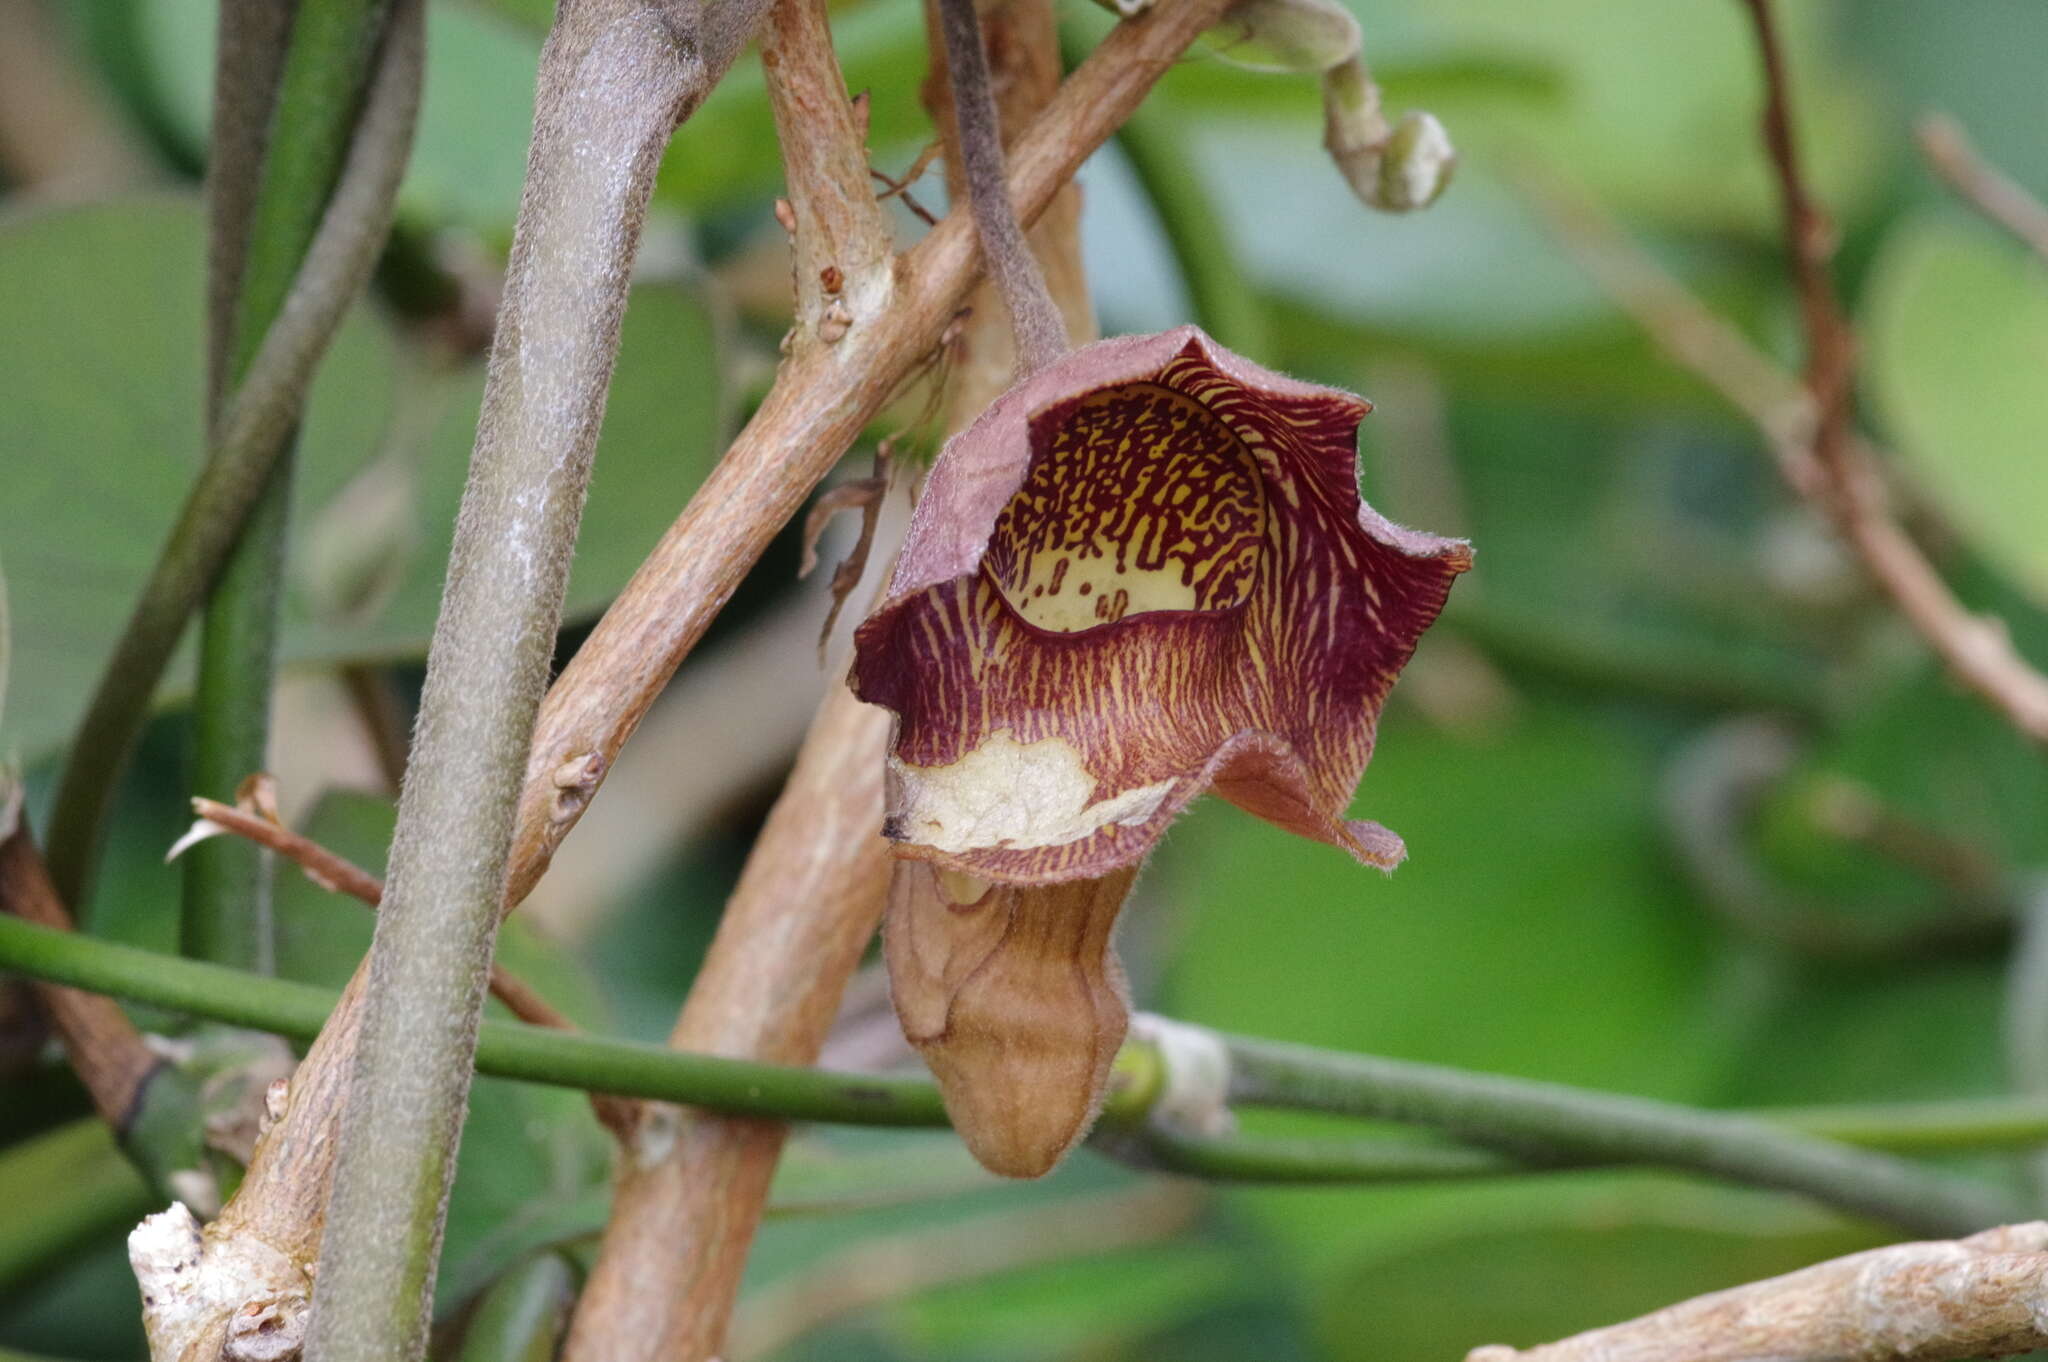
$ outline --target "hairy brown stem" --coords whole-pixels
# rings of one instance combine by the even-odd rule
[[[1056,17],[1051,0],[1007,0],[981,16],[1005,150],[1012,148],[1059,88],[1061,73]],[[996,282],[985,278],[968,298],[967,313],[974,323],[948,357],[945,425],[949,431],[961,429],[1011,383],[1019,368],[1015,337],[1008,327],[983,321],[993,316],[1000,323],[1001,296]],[[1061,187],[1027,234],[1028,243],[1063,318],[1065,339],[1076,345],[1096,338],[1096,323],[1083,268],[1079,232],[1081,189],[1070,182]],[[935,5],[927,4],[932,66],[922,97],[942,139],[931,149],[944,155],[949,200],[964,203],[968,193],[953,111],[953,85],[948,75]]]
[[[1063,320],[1013,207],[1005,177],[1002,130],[976,0],[934,0],[952,92],[953,148],[989,273],[1009,313],[1016,344],[1019,378],[1045,366],[1068,349]]]

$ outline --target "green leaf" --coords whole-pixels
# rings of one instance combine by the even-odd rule
[[[16,652],[6,740],[30,757],[65,739],[156,555],[201,458],[201,221],[195,200],[151,197],[21,216],[0,230],[0,274],[10,281],[9,309],[0,333],[0,408],[8,412],[8,497],[0,503],[0,534],[11,580]],[[323,363],[303,426],[283,643],[287,663],[418,656],[431,633],[482,389],[482,364],[436,373],[373,312],[359,308]],[[654,284],[635,290],[568,599],[570,618],[593,615],[627,578],[685,502],[720,445],[719,382],[709,310],[681,286]]]
[[[10,302],[0,333],[0,407],[8,412],[8,495],[0,503],[0,542],[7,546],[18,652],[7,738],[30,756],[66,735],[154,560],[202,456],[201,216],[194,199],[153,197],[16,218],[0,231],[0,273],[9,279]],[[315,388],[304,426],[302,502],[332,494],[348,464],[374,443],[392,380],[392,348],[360,314],[342,329]]]
[[[2040,457],[2048,426],[2048,288],[2041,263],[1988,229],[1944,214],[1910,218],[1888,238],[1874,266],[1864,318],[1869,393],[1909,470],[1988,558],[2044,603],[2048,596],[2048,461]]]

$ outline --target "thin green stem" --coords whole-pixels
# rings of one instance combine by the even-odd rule
[[[1899,1154],[1932,1155],[2030,1149],[2048,1144],[2048,1100],[2031,1097],[1992,1097],[1929,1102],[1802,1108],[1772,1108],[1746,1113],[1774,1126],[1831,1141]]]
[[[243,533],[216,582],[203,614],[198,682],[194,698],[194,756],[191,790],[230,802],[245,775],[268,768],[267,753],[294,456],[288,444],[244,526]],[[214,838],[191,847],[182,859],[184,901],[180,924],[180,948],[186,955],[265,973],[274,967],[270,857],[255,845],[238,838]]]
[[[1236,1100],[1433,1127],[1478,1144],[1570,1160],[1659,1164],[1808,1195],[1829,1204],[1937,1237],[1957,1237],[1989,1226],[2027,1218],[2031,1209],[2018,1198],[1987,1185],[1929,1173],[1897,1159],[1784,1131],[1752,1118],[1549,1084],[1255,1040],[1226,1038],[1232,1060],[1232,1097]]]
[[[545,1084],[694,1105],[781,1119],[934,1128],[947,1124],[936,1089],[928,1080],[849,1074],[753,1063],[670,1050],[664,1046],[596,1037],[489,1019],[480,1025],[476,1061],[477,1072]],[[184,1013],[307,1041],[319,1033],[338,997],[336,991],[46,929],[0,914],[0,969]]]
[[[1698,1111],[1542,1084],[1252,1041],[1232,1041],[1258,1073],[1257,1051],[1285,1049],[1337,1074],[1346,1099],[1324,1098],[1314,1105],[1358,1113],[1432,1102],[1440,1114],[1446,1089],[1464,1094],[1473,1083],[1507,1089],[1507,1106],[1544,1105],[1552,1145],[1586,1148],[1591,1137],[1574,1138],[1576,1113],[1590,1106],[1585,1126],[1611,1126],[1610,1106],[1648,1106],[1663,1118],[1738,1122],[1743,1127],[1880,1150],[1929,1154],[2021,1149],[2048,1144],[2048,1100],[2014,1098],[1727,1113]],[[666,1101],[767,1118],[897,1127],[944,1127],[945,1117],[935,1087],[927,1080],[848,1074],[739,1061],[492,1020],[481,1024],[476,1071],[533,1082]],[[337,997],[333,991],[150,952],[0,917],[0,969],[303,1040],[318,1033]],[[1143,1132],[1141,1138],[1175,1154],[1282,1180],[1335,1180],[1344,1171],[1360,1179],[1419,1174],[1425,1161],[1445,1176],[1478,1176],[1505,1169],[1501,1152],[1383,1141],[1323,1140],[1270,1141],[1246,1136],[1240,1149],[1173,1133]],[[1261,1080],[1243,1084],[1245,1100],[1304,1106],[1298,1089]],[[1391,1096],[1368,1104],[1351,1089],[1366,1073]],[[1114,1109],[1128,1136],[1144,1114],[1126,1107]],[[1609,1152],[1608,1160],[1668,1163],[1659,1155]],[[1413,1121],[1450,1128],[1440,1116]]]
[[[1391,1137],[1347,1138],[1294,1138],[1197,1135],[1181,1131],[1156,1128],[1145,1131],[1134,1160],[1167,1171],[1216,1181],[1311,1185],[1456,1180],[1521,1176],[1547,1170],[1485,1149]]]
[[[244,379],[302,266],[345,161],[392,0],[346,0],[298,7],[274,92],[244,78],[227,47],[217,77],[216,112],[236,97],[260,102],[272,112],[260,147],[237,134],[255,119],[247,113],[231,119],[213,157],[255,154],[260,160],[252,199],[214,197],[210,232],[224,240],[208,253],[215,267],[236,270],[236,282],[209,281],[216,304],[233,288],[233,308],[215,308],[209,322],[232,333],[212,337],[211,354],[227,359],[209,374],[208,410],[217,416],[227,392]],[[194,789],[209,796],[230,800],[242,777],[265,766],[294,458],[289,434],[234,549],[213,585],[204,615],[195,713]],[[183,863],[185,897],[181,938],[185,954],[265,971],[272,956],[268,862],[261,850],[238,839],[217,839],[194,847]],[[240,187],[250,180],[248,168],[222,166],[220,178]],[[243,18],[232,3],[223,9],[224,23]]]
[[[372,947],[320,1253],[320,1276],[304,1347],[308,1362],[410,1362],[424,1352],[449,1188],[467,1102],[519,796],[549,666],[645,211],[669,136],[715,85],[766,9],[759,0],[688,9],[642,0],[564,0],[541,57],[532,142],[469,476],[458,519]]]
[[[1242,252],[1237,249],[1169,115],[1143,106],[1118,130],[1117,141],[1158,218],[1189,296],[1196,321],[1206,332],[1235,351],[1268,360],[1269,323],[1265,307],[1245,277]]]

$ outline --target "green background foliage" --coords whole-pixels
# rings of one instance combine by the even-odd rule
[[[1474,538],[1478,564],[1393,698],[1356,809],[1404,834],[1412,860],[1388,878],[1214,804],[1173,831],[1123,932],[1141,1006],[1231,1030],[1722,1107],[1964,1097],[2012,1090],[2005,1043],[2010,925],[1884,953],[1834,951],[1773,923],[1933,925],[2005,909],[2048,857],[2048,770],[1996,720],[1956,693],[1777,480],[1756,434],[1634,331],[1553,241],[1520,188],[1530,174],[1581,185],[1760,346],[1796,365],[1797,333],[1755,121],[1760,87],[1738,5],[1607,0],[1353,0],[1391,106],[1436,111],[1467,154],[1447,198],[1412,220],[1367,215],[1321,156],[1315,88],[1196,54],[1163,82],[1151,107],[1229,232],[1226,256],[1176,261],[1131,164],[1112,147],[1085,170],[1087,254],[1107,331],[1186,321],[1189,267],[1240,279],[1267,315],[1265,363],[1373,396],[1363,448],[1366,490],[1394,518]],[[1185,1221],[1135,1247],[1035,1242],[1032,1212],[1103,1205],[1155,1182],[1085,1151],[1043,1184],[992,1186],[941,1135],[814,1129],[797,1137],[746,1283],[748,1303],[826,1290],[858,1252],[907,1249],[904,1289],[788,1343],[782,1362],[1427,1362],[1491,1341],[1526,1344],[1878,1241],[1882,1234],[1786,1198],[1635,1171],[1350,1191],[1186,1186]],[[29,769],[33,809],[201,453],[201,209],[212,17],[187,0],[102,0],[62,12],[66,50],[152,164],[155,182],[56,207],[14,186],[0,223],[0,557],[11,603],[12,659],[0,745]],[[1909,121],[1932,106],[1956,113],[1992,160],[2047,195],[2047,9],[2031,0],[1811,0],[1787,6],[1801,137],[1842,237],[1840,278],[1863,335],[1862,417],[1905,476],[1910,514],[1971,603],[2002,612],[2033,657],[2048,660],[2047,280],[2043,263],[1948,199],[1912,153]],[[771,373],[787,283],[769,204],[781,181],[759,73],[744,63],[671,148],[631,311],[570,595],[572,618],[591,619],[669,523]],[[593,1031],[663,1035],[822,677],[748,640],[815,629],[823,605],[796,587],[785,536],[665,703],[701,716],[665,749],[678,773],[619,835],[657,843],[626,876],[591,876],[506,936],[502,957]],[[393,268],[327,358],[304,427],[286,595],[287,677],[329,700],[338,668],[366,666],[404,702],[417,685],[482,382],[480,361],[439,344]],[[0,1072],[0,1348],[128,1362],[142,1347],[121,1235],[148,1198],[86,1126],[84,1097],[46,1047]],[[496,1282],[557,1283],[586,1264],[605,1213],[607,1143],[577,1095],[487,1079],[475,1087],[441,1282],[442,1341],[454,1356],[470,1306]],[[433,0],[425,119],[401,203],[402,231],[438,272],[501,258],[517,198],[545,0]],[[186,734],[176,682],[123,790],[90,930],[171,950]],[[1683,852],[1700,808],[1673,793],[1706,743],[1761,715],[1789,734],[1786,764],[1714,854],[1756,872],[1750,899],[1732,907]],[[875,164],[901,170],[924,141],[922,21],[910,0],[851,0],[834,14],[851,86],[871,91]],[[280,972],[336,984],[366,945],[369,917],[288,874],[279,878]],[[290,768],[331,774],[288,793],[312,834],[375,868],[390,827],[389,792],[315,751]],[[1843,789],[1990,870],[1988,892],[1828,816]],[[1021,1260],[973,1281],[945,1281],[944,1237],[962,1227]],[[746,759],[715,757],[715,729],[745,735]],[[1989,1158],[1969,1170],[2017,1179],[2016,1161]],[[286,731],[336,743],[337,721]],[[1082,36],[1107,21],[1069,0]]]

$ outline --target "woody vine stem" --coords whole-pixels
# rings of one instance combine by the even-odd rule
[[[1009,310],[1017,347],[1019,380],[1044,367],[1069,349],[1066,325],[1016,215],[1007,187],[1000,127],[980,20],[973,0],[937,0],[952,94],[962,165],[974,221],[990,275]]]

